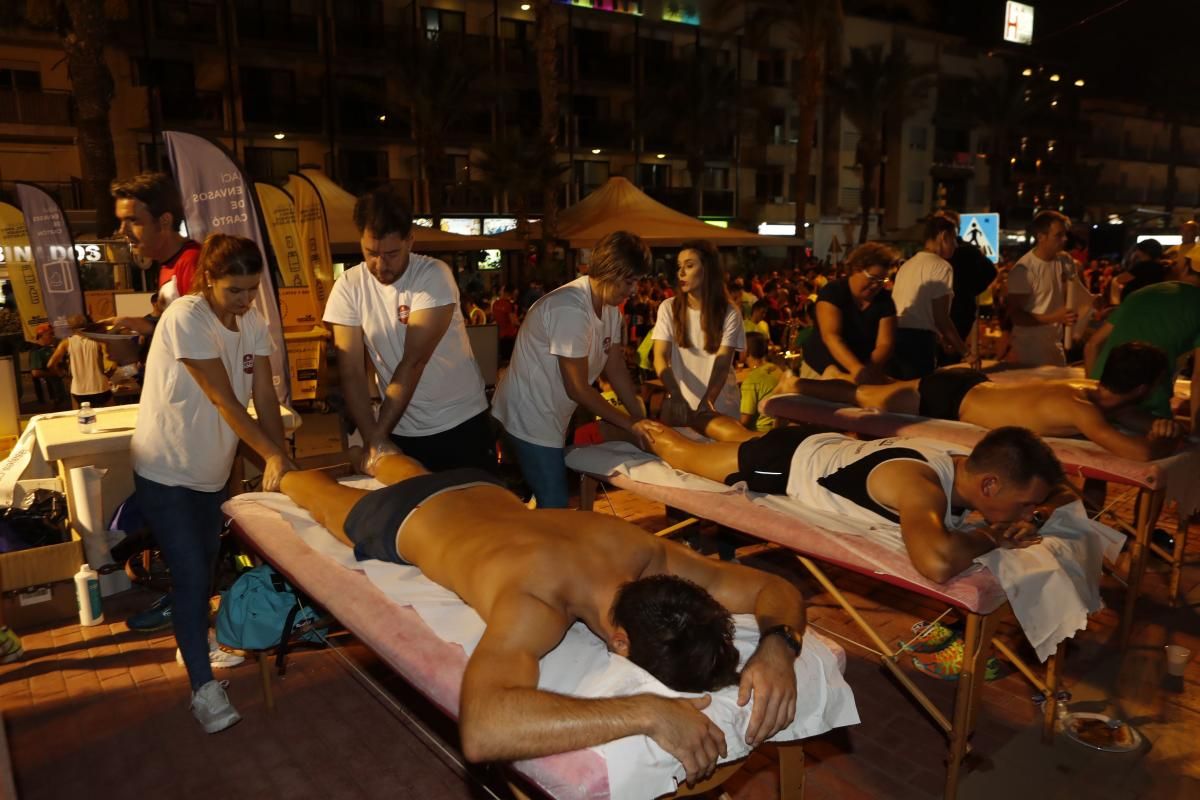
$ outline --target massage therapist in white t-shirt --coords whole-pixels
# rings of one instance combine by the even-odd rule
[[[348,270],[334,284],[324,314],[324,321],[332,324],[340,376],[348,413],[361,433],[371,459],[397,447],[434,473],[464,466],[495,471],[496,459],[483,380],[468,339],[456,283],[448,265],[436,259],[413,253],[413,224],[408,204],[389,188],[382,188],[359,197],[354,209],[354,222],[360,232],[364,263]],[[370,357],[382,402],[376,419],[369,396],[364,354]]]
[[[241,719],[225,694],[224,683],[213,680],[208,633],[209,599],[223,516],[221,508],[239,440],[245,443],[264,459],[263,489],[275,491],[284,472],[293,468],[284,448],[284,431],[270,364],[271,345],[266,322],[253,307],[263,267],[259,246],[248,239],[215,233],[206,240],[199,255],[192,293],[175,300],[162,315],[149,351],[136,428],[131,445],[137,499],[171,572],[174,632],[192,688],[192,712],[207,733],[216,733]],[[246,404],[253,397],[257,420],[250,417]]]
[[[648,269],[651,257],[648,247],[635,234],[619,231],[603,237],[593,250],[590,271],[541,298],[531,307],[517,335],[512,360],[494,395],[492,414],[505,428],[508,444],[516,453],[524,479],[532,487],[539,508],[566,508],[568,501],[564,448],[568,423],[577,406],[645,441],[654,425],[644,419],[644,412],[625,363],[621,339],[621,314],[617,307],[634,292],[637,277]],[[625,408],[634,412],[631,417],[611,405],[592,384],[603,372]]]
[[[673,425],[692,424],[696,414],[709,415],[714,412],[737,419],[740,412],[740,395],[732,366],[735,353],[745,349],[745,333],[739,306],[734,304],[728,294],[716,247],[706,239],[684,242],[678,255],[678,282],[675,297],[661,304],[651,337],[654,341],[653,361],[655,370],[668,392],[661,421]]]

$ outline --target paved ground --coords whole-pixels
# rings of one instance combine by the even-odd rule
[[[506,793],[495,771],[464,769],[454,752],[454,729],[440,721],[429,732],[410,718],[438,719],[350,637],[340,637],[337,649],[297,653],[285,677],[275,681],[279,709],[268,715],[259,692],[257,670],[250,664],[223,673],[245,721],[220,736],[204,736],[188,714],[186,679],[169,636],[130,633],[123,620],[154,597],[137,589],[106,601],[107,625],[85,629],[70,623],[23,633],[27,658],[0,668],[0,712],[4,715],[18,792],[26,800],[87,794],[115,798],[173,797],[404,798],[477,798]],[[1038,717],[1028,684],[1015,673],[986,686],[970,771],[963,783],[960,797],[1011,800],[1023,793],[1040,798],[1192,798],[1200,796],[1200,667],[1194,662],[1184,680],[1164,678],[1162,645],[1171,641],[1200,652],[1200,569],[1191,566],[1184,575],[1185,601],[1178,610],[1164,606],[1165,582],[1157,571],[1149,577],[1133,645],[1123,663],[1113,649],[1116,613],[1101,611],[1071,645],[1064,684],[1073,694],[1072,709],[1110,711],[1137,725],[1147,742],[1141,751],[1122,755],[1094,752],[1061,737],[1051,747],[1040,744]],[[847,677],[856,694],[863,724],[808,741],[807,798],[923,800],[941,795],[945,740],[914,705],[903,697],[867,652],[848,644]],[[846,574],[830,574],[890,639],[906,638],[912,622],[941,612],[910,596]],[[813,623],[838,635],[855,634],[839,610],[787,560],[772,554],[752,563],[794,577],[804,587]],[[739,800],[774,797],[777,767],[772,747],[763,747],[731,785]],[[620,491],[596,507],[652,529],[665,525],[663,510]],[[915,674],[943,709],[949,710],[954,686]],[[1116,582],[1105,579],[1105,599],[1118,610],[1124,594]],[[388,694],[379,696],[360,682],[360,672],[382,681]],[[1012,624],[1004,627],[1010,642],[1021,643]],[[1200,541],[1187,548],[1200,561]]]

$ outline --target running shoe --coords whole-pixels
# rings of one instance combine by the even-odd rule
[[[230,682],[224,681],[210,680],[192,694],[191,711],[206,733],[212,734],[227,729],[241,720],[240,715],[231,704],[225,690]]]
[[[23,657],[24,651],[20,638],[7,626],[2,626],[0,629],[0,664],[10,663]]]
[[[168,594],[162,597],[147,609],[129,617],[126,623],[130,630],[140,632],[152,632],[168,628],[173,624],[172,615],[172,596]]]
[[[209,633],[209,657],[211,669],[227,669],[243,664],[246,658],[242,654],[223,649],[215,639],[215,632],[210,628]],[[180,651],[177,647],[176,654],[176,663],[181,666],[185,665]]]

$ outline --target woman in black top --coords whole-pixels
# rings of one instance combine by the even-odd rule
[[[890,292],[883,288],[891,266],[899,255],[893,249],[880,243],[868,242],[855,249],[847,259],[848,277],[829,283],[819,292],[816,307],[816,331],[805,344],[802,377],[837,377],[851,380],[858,384],[887,382],[886,369],[894,348],[897,314]]]

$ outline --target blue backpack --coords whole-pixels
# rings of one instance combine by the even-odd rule
[[[279,665],[281,670],[288,643],[297,627],[320,619],[312,607],[302,602],[293,589],[279,573],[265,564],[241,574],[228,591],[221,593],[221,601],[216,620],[216,634],[218,642],[233,648],[249,650],[264,650],[279,647]],[[310,630],[300,637],[304,641],[317,642],[321,639],[316,630]]]

